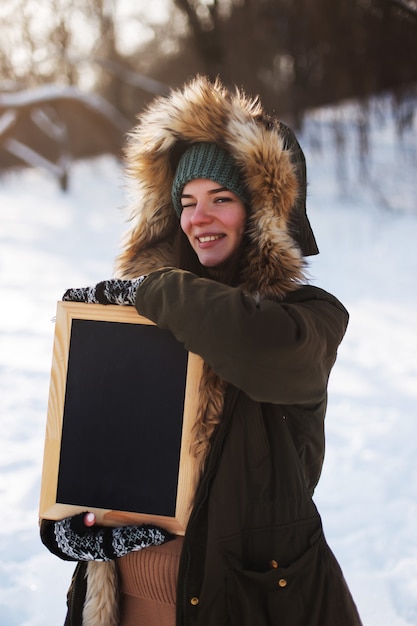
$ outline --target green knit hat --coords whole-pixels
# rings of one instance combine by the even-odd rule
[[[186,150],[181,157],[176,170],[172,187],[172,196],[173,206],[179,218],[182,212],[181,197],[184,186],[192,180],[199,179],[207,179],[218,183],[234,193],[245,203],[247,204],[249,196],[244,184],[241,173],[231,155],[217,144],[211,143],[194,143]]]

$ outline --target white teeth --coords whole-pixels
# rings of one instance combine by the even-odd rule
[[[212,235],[208,236],[198,237],[198,239],[200,243],[204,243],[212,241],[214,241],[221,238],[223,236],[221,235]]]

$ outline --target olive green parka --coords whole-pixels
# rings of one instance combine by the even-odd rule
[[[172,331],[188,350],[198,353],[228,383],[222,419],[213,439],[186,533],[178,581],[177,624],[184,626],[352,626],[360,624],[360,619],[340,569],[324,538],[321,521],[311,496],[320,474],[324,452],[324,419],[326,407],[328,377],[347,324],[347,312],[335,298],[318,288],[306,286],[292,292],[278,302],[267,300],[257,303],[238,288],[232,288],[176,270],[168,269],[152,273],[138,292],[136,305],[140,313]]]

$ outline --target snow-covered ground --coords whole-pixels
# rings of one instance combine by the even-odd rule
[[[315,497],[322,515],[327,538],[342,566],[366,626],[411,626],[417,623],[417,441],[415,421],[417,414],[417,227],[416,126],[398,142],[392,124],[383,122],[376,114],[371,143],[371,157],[361,164],[353,151],[356,143],[354,108],[345,108],[337,119],[352,128],[344,160],[338,161],[329,139],[334,131],[334,112],[322,111],[311,116],[300,138],[307,157],[309,176],[309,214],[322,253],[310,264],[311,281],[340,297],[351,313],[350,325],[331,378],[327,427],[327,452],[323,475]],[[121,172],[111,159],[104,158],[74,167],[69,194],[64,195],[46,174],[32,170],[0,180],[0,504],[3,517],[0,526],[0,625],[5,626],[58,626],[65,617],[65,595],[74,566],[49,555],[38,538],[37,515],[54,325],[55,304],[67,287],[89,285],[112,275],[112,264],[125,224],[121,208],[125,203]],[[361,177],[366,167],[370,183],[364,185]]]

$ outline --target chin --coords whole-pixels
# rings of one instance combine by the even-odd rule
[[[210,269],[222,267],[224,263],[223,259],[218,260],[218,259],[213,260],[211,259],[199,259],[201,264],[202,265],[207,268],[212,268]]]

